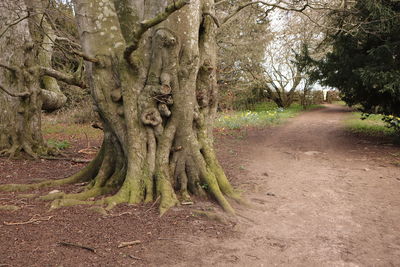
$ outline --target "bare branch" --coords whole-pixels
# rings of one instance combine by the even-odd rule
[[[80,51],[76,50],[72,50],[71,52],[78,56],[82,57],[84,60],[94,63],[98,63],[100,62],[97,58],[89,56],[90,55],[87,55]]]
[[[7,25],[4,30],[0,33],[0,39],[8,30],[8,29],[15,25],[16,25],[26,19],[30,17],[30,13],[31,12],[27,11],[27,15],[21,18],[20,18],[13,22]]]
[[[238,13],[245,8],[253,5],[257,5],[259,4],[270,7],[270,9],[266,10],[266,14],[267,14],[275,9],[279,9],[287,11],[303,12],[307,7],[310,7],[308,0],[302,7],[298,8],[291,7],[286,3],[289,6],[284,6],[277,4],[268,3],[264,1],[254,1],[242,5],[237,8],[233,13],[229,15],[224,19],[222,24],[226,23]],[[282,2],[283,1],[279,1],[278,3]]]
[[[137,49],[138,45],[139,42],[142,36],[146,31],[152,27],[153,27],[167,19],[172,13],[178,10],[183,7],[189,3],[189,0],[177,0],[179,1],[174,2],[166,7],[164,11],[158,14],[154,17],[150,19],[140,22],[140,27],[134,32],[133,37],[133,41],[126,49],[124,55],[126,60],[129,61],[129,58],[132,53],[133,52]]]
[[[209,16],[211,17],[218,28],[220,27],[220,24],[218,18],[212,14],[208,12],[205,12],[204,11],[203,16]]]
[[[41,75],[46,75],[54,78],[60,81],[64,82],[68,84],[77,86],[82,88],[86,88],[86,84],[79,78],[73,75],[65,74],[67,73],[60,72],[51,68],[43,67],[39,67],[39,68]]]
[[[13,97],[26,97],[32,94],[30,93],[32,92],[28,92],[28,91],[16,93],[12,92],[1,85],[0,86],[0,90],[4,91],[7,94]]]
[[[76,43],[70,39],[66,37],[64,37],[56,36],[56,41],[64,41],[71,45],[72,46],[74,46],[80,49],[81,47],[81,45],[77,43]]]
[[[8,70],[16,73],[20,71],[20,69],[18,67],[5,64],[0,62],[0,67],[4,68]]]

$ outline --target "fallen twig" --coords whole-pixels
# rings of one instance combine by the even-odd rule
[[[95,122],[90,125],[93,127],[93,128],[103,130],[103,128],[99,123]]]
[[[144,260],[142,258],[136,257],[132,255],[128,255],[128,257],[129,257],[136,260]]]
[[[58,244],[63,246],[72,247],[84,249],[90,251],[94,253],[96,253],[95,249],[85,246],[79,244],[75,244],[66,242],[58,242]]]
[[[4,225],[10,226],[15,225],[23,225],[33,223],[38,223],[42,221],[48,221],[55,216],[41,217],[37,217],[37,215],[34,215],[32,218],[27,221],[23,222],[4,222],[3,221]]]
[[[122,242],[118,245],[118,248],[121,248],[134,245],[141,244],[141,241],[139,240],[134,240],[136,241]]]
[[[130,212],[123,212],[119,214],[111,214],[107,216],[115,217],[119,217],[125,215],[132,215],[132,213]]]
[[[191,241],[181,239],[175,238],[157,238],[157,240],[168,240],[177,241],[181,241],[191,243],[193,244],[193,242]]]
[[[40,158],[48,160],[62,160],[69,161],[77,163],[86,163],[91,162],[91,160],[82,158],[71,158],[57,157],[53,157],[41,156]]]
[[[96,154],[98,150],[96,149],[98,148],[92,147],[89,147],[82,149],[78,151],[78,153],[89,154],[89,155],[92,154]]]
[[[160,198],[160,196],[158,196],[151,206],[149,206],[151,207],[144,212],[146,213],[152,209],[156,204]]]
[[[249,254],[245,254],[245,255],[256,259],[259,260],[260,258],[254,255]]]

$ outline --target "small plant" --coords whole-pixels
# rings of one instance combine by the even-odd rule
[[[49,139],[47,142],[47,144],[51,147],[53,147],[59,150],[64,150],[70,147],[70,143],[67,141],[66,140],[60,141],[52,139]]]
[[[206,183],[200,185],[202,189],[203,188],[204,190],[208,190],[209,189],[209,185]]]
[[[400,117],[396,117],[392,115],[386,115],[388,116],[383,116],[382,120],[386,123],[387,127],[390,128],[394,129],[395,132],[399,135],[400,135]]]

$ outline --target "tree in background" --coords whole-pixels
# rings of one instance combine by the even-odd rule
[[[400,112],[400,1],[384,0],[377,1],[369,0],[358,0],[354,6],[350,6],[343,12],[332,12],[330,17],[332,28],[328,33],[328,40],[332,50],[321,59],[316,59],[309,55],[304,56],[303,61],[315,68],[310,72],[313,80],[317,80],[325,85],[338,88],[344,101],[350,105],[360,105],[363,112],[372,113],[381,113],[399,116]]]
[[[307,43],[309,48],[315,48],[322,38],[321,32],[325,29],[326,20],[325,16],[330,10],[340,8],[341,3],[337,1],[297,1],[288,6],[283,5],[280,1],[254,1],[235,1],[221,1],[222,4],[217,4],[219,17],[223,17],[235,10],[242,10],[235,16],[226,16],[230,19],[221,27],[218,35],[219,53],[219,82],[226,97],[225,102],[235,102],[243,94],[244,102],[241,107],[249,108],[249,104],[262,101],[268,98],[274,101],[279,107],[288,107],[297,97],[297,92],[301,91],[300,95],[305,106],[305,99],[309,98],[312,84],[308,76],[304,66],[298,66],[295,62],[296,54],[301,52],[302,44]],[[229,22],[235,23],[236,27],[229,27]]]
[[[262,63],[264,59],[266,46],[272,37],[269,27],[269,19],[268,15],[270,10],[258,5],[251,5],[243,9],[233,16],[229,16],[234,13],[241,1],[221,1],[216,7],[217,15],[222,21],[226,20],[218,30],[216,37],[217,41],[218,50],[217,54],[218,58],[218,84],[220,89],[221,99],[221,108],[225,109],[242,108],[246,108],[259,101],[265,99],[265,93],[257,86],[258,82],[258,77],[262,71]]]
[[[54,49],[54,41],[57,37],[54,29],[50,12],[53,2],[38,0],[7,0],[0,3],[0,18],[1,24],[0,37],[0,103],[4,111],[0,113],[0,154],[12,156],[22,150],[36,158],[38,154],[48,154],[48,148],[43,139],[41,132],[41,110],[57,110],[65,104],[66,98],[60,89],[57,79],[73,84],[82,85],[81,81],[74,76],[57,71],[52,68],[52,56]]]

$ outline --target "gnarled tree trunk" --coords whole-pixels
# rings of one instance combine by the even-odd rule
[[[54,34],[44,14],[45,4],[43,0],[6,0],[0,6],[1,35],[0,40],[0,87],[0,103],[3,110],[0,114],[0,154],[8,154],[12,157],[18,151],[23,150],[34,157],[47,151],[41,132],[41,109],[52,110],[60,108],[66,102],[66,98],[61,92],[56,79],[45,75],[40,71],[40,67],[50,68],[53,46]]]
[[[83,52],[89,57],[95,59],[85,65],[97,110],[104,124],[104,141],[100,152],[92,163],[68,182],[82,180],[90,181],[88,190],[79,194],[57,196],[62,198],[53,202],[53,207],[65,205],[91,203],[83,200],[99,195],[109,193],[114,193],[100,202],[113,206],[121,202],[135,203],[151,201],[160,196],[160,209],[161,213],[182,201],[190,201],[190,194],[199,195],[211,195],[226,211],[234,213],[232,208],[225,196],[239,200],[217,160],[213,149],[212,126],[217,107],[215,25],[212,0],[193,0],[185,6],[185,1],[170,2],[155,0],[150,1],[108,0],[75,0],[76,13]],[[171,12],[182,7],[163,22],[158,24],[162,20]]]

